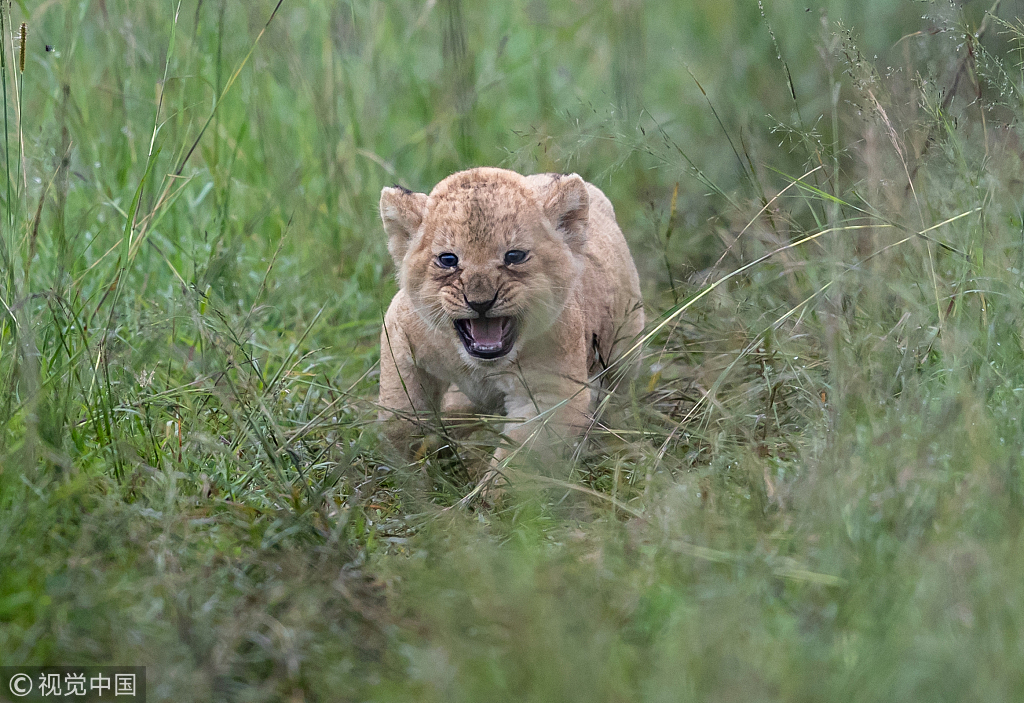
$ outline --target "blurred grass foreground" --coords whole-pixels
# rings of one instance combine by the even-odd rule
[[[1024,289],[1023,1],[869,0],[569,1],[359,0],[335,3],[119,0],[18,3],[0,4],[3,182],[0,199],[0,664],[146,665],[150,701],[1013,701],[1024,700]],[[533,466],[498,510],[463,510],[456,503],[472,488],[462,460],[494,448],[486,431],[459,443],[434,437],[412,466],[395,462],[375,426],[379,320],[396,286],[375,206],[382,186],[396,183],[423,191],[456,169],[477,165],[581,173],[611,197],[643,278],[649,323],[641,377],[604,405],[587,443],[561,467]]]

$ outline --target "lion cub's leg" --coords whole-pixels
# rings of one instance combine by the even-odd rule
[[[547,451],[558,451],[586,431],[591,419],[589,412],[591,389],[588,383],[588,351],[580,321],[574,323],[570,320],[561,322],[552,332],[552,337],[562,339],[547,345],[535,347],[529,357],[522,359],[514,378],[505,388],[505,411],[510,420],[505,433],[518,444],[528,443],[530,447]],[[523,422],[516,423],[514,418],[522,418]]]
[[[584,433],[589,424],[590,389],[584,383],[546,373],[541,382],[530,388],[523,382],[516,391],[506,397],[506,414],[511,420],[505,424],[504,433],[512,444],[497,448],[486,471],[479,477],[480,495],[487,502],[493,503],[500,499],[507,481],[503,466],[509,457],[524,450],[545,463],[551,464],[570,451],[576,439]]]
[[[379,419],[384,422],[384,432],[389,441],[408,458],[414,454],[414,444],[417,437],[429,433],[429,428],[439,418],[443,393],[448,385],[427,372],[415,363],[415,358],[399,322],[393,318],[389,309],[381,337]]]
[[[455,439],[465,439],[480,426],[479,414],[483,411],[453,384],[445,394],[443,400],[443,412],[446,434]]]
[[[559,391],[537,394],[530,398],[513,398],[507,407],[507,415],[515,420],[506,424],[505,433],[515,443],[543,453],[558,453],[569,446],[585,431],[589,424],[590,390],[586,385],[575,384],[563,384]]]
[[[494,415],[500,413],[497,408],[479,405],[471,400],[463,392],[453,385],[444,396],[444,413],[445,435],[456,441],[468,439],[473,433],[488,427],[488,422],[480,415]],[[471,481],[478,484],[489,474],[494,462],[492,457],[481,456],[475,451],[460,452],[460,456]]]

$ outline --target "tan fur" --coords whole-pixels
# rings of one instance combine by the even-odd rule
[[[565,401],[552,415],[553,426],[574,435],[586,426],[591,399],[588,382],[614,360],[643,328],[644,318],[638,275],[610,203],[600,190],[575,175],[542,174],[526,177],[504,169],[476,168],[446,177],[429,195],[388,187],[381,194],[380,210],[401,285],[386,314],[381,338],[380,417],[387,422],[388,435],[400,449],[407,449],[417,422],[439,417],[446,402],[484,413],[504,414],[511,418],[529,419]],[[487,317],[514,318],[518,334],[512,350],[497,359],[472,357],[455,327],[455,320],[478,317],[469,302],[492,301]],[[538,425],[511,421],[504,430],[514,441],[523,442]],[[527,251],[527,261],[507,266],[504,258],[509,250]],[[458,256],[458,267],[444,268],[436,258],[445,252]]]

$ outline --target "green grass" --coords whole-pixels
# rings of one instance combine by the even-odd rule
[[[106,0],[3,7],[5,137],[0,247],[0,664],[145,664],[151,700],[514,701],[1015,701],[1024,696],[1024,188],[1020,4],[831,0],[813,3],[506,2],[234,3]],[[456,447],[436,445],[411,467],[396,462],[379,437],[375,409],[379,322],[396,285],[375,206],[383,185],[425,189],[458,168],[488,164],[535,171],[577,171],[610,195],[641,272],[650,322],[638,381],[611,401],[578,457],[523,472],[500,510],[458,509],[471,484],[458,458],[490,449],[481,435]],[[25,74],[11,35],[28,21]]]

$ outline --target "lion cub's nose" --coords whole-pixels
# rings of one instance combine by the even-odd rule
[[[482,318],[490,308],[491,309],[496,301],[497,293],[495,295],[492,299],[483,301],[470,301],[467,297],[466,301],[470,308],[477,312]]]

